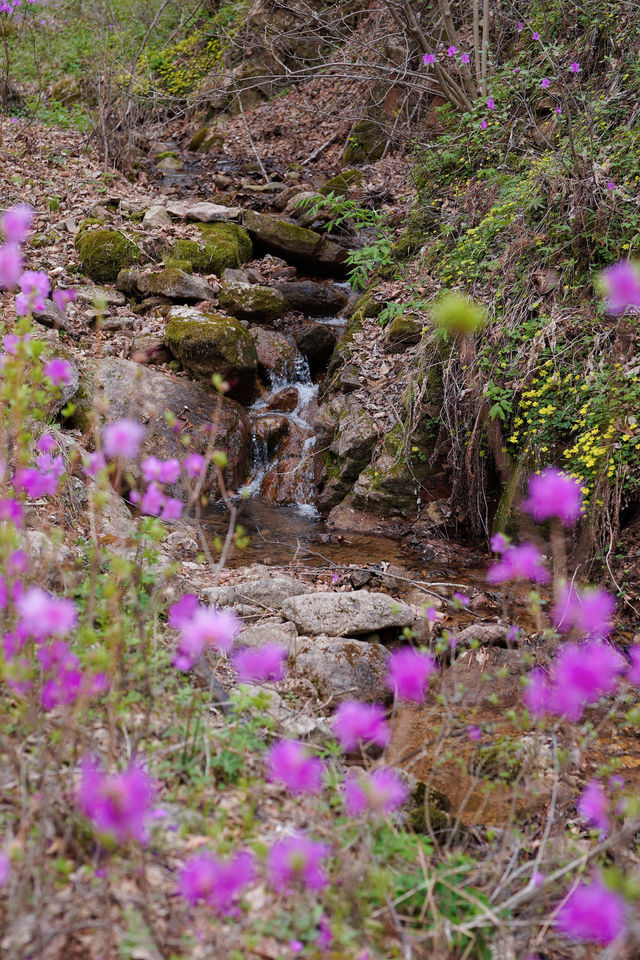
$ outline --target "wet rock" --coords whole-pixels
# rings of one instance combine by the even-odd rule
[[[279,450],[280,456],[276,463],[270,465],[264,477],[262,488],[262,495],[268,502],[282,505],[299,504],[313,504],[314,496],[312,478],[312,456],[311,452],[305,454],[301,451],[295,456],[285,456],[285,451]],[[286,437],[282,445],[287,443]]]
[[[136,267],[122,268],[117,274],[116,285],[116,290],[126,294],[133,295],[138,294],[137,281],[140,272],[140,268]]]
[[[144,271],[139,274],[136,281],[138,289],[142,294],[162,295],[174,300],[199,302],[216,298],[213,290],[205,280],[196,276],[192,276],[178,269],[172,268],[166,268],[160,271]]]
[[[81,232],[76,238],[75,244],[84,272],[93,280],[99,283],[116,281],[120,270],[138,263],[142,255],[140,248],[134,243],[117,230],[104,229]]]
[[[143,227],[146,229],[152,229],[170,226],[172,222],[171,217],[165,206],[154,205],[145,212],[143,219]]]
[[[311,281],[279,281],[271,285],[273,289],[278,290],[285,298],[290,308],[309,315],[315,315],[330,316],[340,311],[347,303],[347,295],[342,288],[334,284]]]
[[[295,652],[290,658],[290,672],[292,676],[304,678],[312,683],[321,699],[333,698],[334,704],[348,698],[368,702],[386,702],[392,698],[385,681],[388,653],[382,645],[349,638],[322,635],[315,638],[298,637],[295,643]]]
[[[188,149],[193,152],[208,153],[213,150],[221,150],[224,143],[224,135],[217,127],[205,126],[196,132],[189,142]]]
[[[378,437],[378,430],[374,420],[356,400],[350,396],[338,395],[321,406],[314,424],[319,452],[316,460],[319,489],[319,503],[323,509],[329,509],[339,503],[350,490],[369,461]]]
[[[333,352],[336,342],[336,335],[328,325],[320,323],[310,323],[296,329],[294,336],[299,350],[307,357],[310,370],[312,374],[322,371],[326,368],[327,363]]]
[[[361,569],[353,571],[350,575],[349,580],[354,589],[359,589],[370,583],[373,578],[373,574],[367,570]]]
[[[83,430],[90,429],[93,416],[97,413],[98,427],[105,422],[127,417],[142,421],[147,427],[143,450],[162,459],[183,458],[186,450],[180,439],[187,434],[191,437],[190,451],[203,454],[208,450],[211,422],[216,424],[216,449],[225,450],[229,459],[229,465],[225,472],[225,481],[232,490],[241,486],[249,475],[251,446],[248,420],[241,406],[225,396],[220,398],[211,391],[185,378],[179,379],[126,359],[112,357],[103,359],[90,358],[81,370],[80,385],[72,424]],[[210,473],[204,491],[218,497],[214,475]],[[169,425],[165,417],[165,411],[172,411],[177,419],[178,431]]]
[[[346,261],[349,251],[340,245],[328,240],[316,232],[270,215],[257,213],[246,209],[243,214],[243,224],[252,236],[264,246],[283,254],[288,258],[322,269],[342,274],[347,271]]]
[[[77,302],[83,304],[87,303],[93,305],[97,302],[106,303],[108,307],[113,307],[124,306],[126,302],[125,298],[119,290],[115,290],[111,287],[92,285],[84,285],[75,288]],[[137,277],[137,267],[133,269]],[[120,271],[124,273],[129,271]]]
[[[194,308],[177,307],[170,309],[164,339],[172,353],[193,376],[210,384],[212,375],[219,374],[231,384],[230,395],[242,399],[250,397],[254,390],[255,372],[258,365],[258,355],[254,340],[239,320],[214,313],[204,313]]]
[[[298,388],[291,386],[284,388],[273,395],[267,403],[265,409],[271,411],[292,412],[297,407],[299,400]]]
[[[263,322],[270,323],[280,317],[287,310],[287,305],[283,296],[277,291],[269,287],[256,284],[229,282],[223,282],[218,294],[218,300],[221,307],[236,317],[254,322]]]
[[[52,300],[48,299],[44,301],[44,310],[40,311],[34,311],[33,318],[36,322],[43,326],[53,329],[61,329],[69,332],[71,328],[65,312],[58,307]]]
[[[289,432],[289,422],[287,417],[271,415],[256,418],[253,425],[256,439],[261,446],[266,449],[270,456],[280,441]]]
[[[234,585],[205,589],[204,593],[209,603],[219,607],[233,607],[239,616],[264,615],[270,611],[280,612],[285,602],[291,598],[307,594],[310,589],[307,584],[289,577],[278,576],[267,579],[259,579]]]
[[[391,627],[400,629],[411,625],[414,620],[414,614],[409,606],[384,594],[361,591],[353,593],[320,592],[293,598],[283,603],[282,610],[285,617],[293,622],[300,633],[305,635],[354,636],[371,633]]]
[[[331,193],[338,196],[342,196],[346,195],[351,187],[360,185],[364,176],[360,171],[353,169],[345,169],[338,174],[326,181],[324,185],[320,188],[319,193],[326,197]]]
[[[282,333],[258,327],[251,327],[250,334],[256,346],[259,367],[273,376],[277,380],[282,380],[292,375],[294,371],[296,361],[301,358],[298,350]]]

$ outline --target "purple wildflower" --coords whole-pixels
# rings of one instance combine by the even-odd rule
[[[293,794],[307,793],[314,794],[319,792],[322,788],[322,777],[325,767],[321,760],[312,756],[308,748],[300,742],[285,740],[281,740],[270,749],[267,755],[267,763],[270,780],[284,783]]]
[[[540,39],[540,35],[539,32],[534,32],[532,35],[532,39],[537,41],[538,40]]]
[[[150,817],[156,791],[154,782],[140,765],[133,764],[124,772],[110,775],[102,771],[94,759],[87,757],[82,762],[81,779],[76,796],[78,807],[93,824],[97,831],[108,835],[120,843],[133,838],[143,844],[147,841],[146,821]]]
[[[16,287],[23,270],[23,257],[17,245],[8,243],[0,246],[0,288],[5,289],[12,289]]]
[[[486,118],[483,118],[480,125],[482,130],[486,131],[488,127],[488,124]]]
[[[195,453],[191,453],[184,458],[183,465],[185,471],[190,478],[201,476],[205,469],[206,465],[205,458],[200,455]]]
[[[601,588],[592,588],[581,591],[570,585],[564,587],[552,611],[553,622],[561,632],[567,633],[575,629],[581,636],[599,639],[606,637],[612,630],[612,619],[615,609],[615,600],[611,594]]]
[[[430,676],[437,671],[436,663],[429,653],[421,653],[410,648],[406,647],[392,653],[388,661],[388,670],[385,683],[394,694],[401,699],[422,702]]]
[[[579,518],[582,508],[582,496],[579,482],[565,473],[550,466],[540,474],[531,476],[529,482],[529,497],[522,504],[522,509],[531,515],[539,523],[552,518],[558,518],[564,526],[570,526]]]
[[[490,542],[491,550],[496,553],[500,554],[504,552],[507,547],[509,542],[507,538],[501,533],[498,533],[493,535]]]
[[[518,546],[510,546],[506,548],[500,561],[488,570],[487,577],[488,583],[497,584],[520,579],[530,580],[534,582],[543,583],[547,582],[550,578],[548,571],[544,568],[542,554],[533,544],[525,543]]]
[[[461,62],[467,64],[471,63],[470,62],[470,57],[468,53],[463,53],[461,56]]]
[[[578,813],[586,820],[591,823],[605,836],[610,826],[610,821],[607,815],[609,801],[600,782],[592,779],[586,786],[577,804]]]
[[[640,685],[640,644],[636,644],[628,649],[629,658],[631,662],[627,670],[626,677],[629,682],[635,685]]]
[[[9,857],[4,852],[0,851],[0,888],[8,882],[11,871],[11,865]]]
[[[322,862],[331,850],[327,845],[314,841],[303,835],[296,835],[274,842],[268,856],[268,868],[271,881],[276,890],[284,892],[289,890],[294,881],[299,881],[310,890],[321,890],[327,883],[327,876]]]
[[[550,79],[546,77],[542,79],[541,83],[541,87],[547,89],[550,85]]]
[[[194,855],[185,862],[179,875],[178,890],[181,896],[193,906],[204,901],[217,915],[228,915],[246,887],[253,882],[255,874],[253,855],[248,851],[241,851],[229,860],[223,861],[206,852]]]
[[[21,244],[27,239],[34,214],[33,208],[25,204],[21,204],[6,211],[2,216],[0,223],[1,228],[6,242],[10,244]]]
[[[71,365],[65,360],[61,358],[53,358],[44,368],[44,375],[50,379],[54,386],[59,386],[71,384],[73,377],[73,373]]]
[[[556,923],[561,933],[570,939],[598,943],[606,945],[611,943],[621,935],[626,925],[624,899],[617,893],[607,888],[600,878],[594,878],[590,884],[580,884],[569,896],[562,905],[556,916]]]
[[[233,656],[233,664],[241,681],[249,682],[276,681],[282,680],[286,673],[286,667],[287,651],[285,647],[276,643],[268,643],[257,649],[248,647],[236,651]]]
[[[76,301],[76,291],[72,288],[67,289],[55,289],[52,294],[52,299],[56,305],[60,310],[64,311],[68,303]]]
[[[55,597],[39,587],[29,587],[19,598],[16,604],[19,617],[19,625],[24,634],[32,637],[36,640],[43,640],[52,636],[61,637],[67,635],[75,626],[77,619],[77,612],[74,602],[68,599]]]
[[[581,68],[580,63],[574,61],[570,66],[570,72],[575,74],[579,72],[580,72]]]
[[[436,61],[436,56],[433,54],[424,54],[423,59],[423,64],[428,65],[434,64]]]
[[[447,49],[447,54],[449,57],[453,57],[458,51],[456,46],[452,45],[450,45]]]
[[[490,97],[489,97],[486,102],[487,109],[491,110],[495,110],[495,102],[494,98]]]
[[[601,696],[615,692],[621,674],[625,667],[625,660],[615,649],[595,639],[582,644],[567,644],[560,650],[555,659],[553,669],[553,680],[550,693],[549,704],[550,711],[576,722],[580,720],[586,705],[596,702]]]
[[[347,700],[337,708],[334,718],[334,730],[343,750],[349,751],[354,749],[362,742],[367,742],[371,741],[382,747],[386,746],[390,738],[390,733],[387,723],[384,709],[378,704],[367,704],[352,700]]]
[[[395,771],[387,768],[380,768],[369,774],[362,772],[351,772],[346,779],[344,787],[346,809],[350,816],[357,817],[366,811],[378,814],[386,815],[392,812],[402,805],[408,794],[408,788]]]
[[[103,439],[104,451],[109,458],[121,457],[132,460],[136,457],[146,431],[145,427],[141,424],[127,419],[121,419],[108,424],[103,429]]]
[[[605,292],[607,311],[614,315],[624,313],[629,307],[640,307],[640,271],[635,263],[626,260],[622,260],[602,272],[600,276]]]
[[[18,282],[21,290],[15,301],[17,315],[25,315],[33,311],[41,311],[45,309],[45,299],[48,295],[50,290],[50,282],[45,272],[28,270],[21,275]]]

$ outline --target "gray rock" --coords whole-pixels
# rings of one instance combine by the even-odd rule
[[[47,299],[45,302],[45,307],[43,311],[34,311],[33,318],[36,322],[51,329],[61,329],[68,331],[71,329],[65,313],[51,300]]]
[[[274,578],[249,581],[231,586],[210,588],[204,592],[210,603],[220,607],[233,607],[240,616],[263,615],[271,611],[281,611],[285,602],[292,598],[304,595],[311,589],[303,582],[287,577],[272,577]]]
[[[170,362],[172,358],[171,352],[165,344],[163,335],[150,333],[151,334],[140,334],[135,336],[131,345],[130,358],[138,363],[157,365]]]
[[[333,329],[326,324],[318,323],[306,324],[296,330],[294,336],[299,349],[308,359],[310,369],[312,374],[318,372],[324,371],[335,347],[336,341],[336,335]]]
[[[184,164],[179,158],[171,156],[164,156],[157,164],[157,170],[163,173],[174,173],[182,171],[184,168]]]
[[[141,293],[146,294],[162,295],[179,301],[202,301],[215,299],[215,295],[210,285],[202,278],[188,274],[181,270],[174,268],[166,268],[158,272],[150,271],[144,271],[137,276],[137,287]]]
[[[154,205],[145,212],[143,219],[143,227],[146,229],[160,228],[171,225],[172,221],[169,213],[165,207],[160,205]]]
[[[264,322],[269,323],[280,317],[287,310],[287,304],[282,294],[272,288],[258,284],[231,282],[224,282],[219,290],[218,299],[220,306],[229,313],[239,318],[255,322]]]
[[[276,618],[268,618],[260,623],[244,629],[236,638],[236,646],[258,648],[266,644],[280,644],[287,648],[288,653],[295,654],[295,647],[298,637],[296,629],[293,623]]]
[[[268,248],[274,250],[292,260],[322,268],[338,273],[346,273],[348,268],[346,262],[349,250],[311,230],[275,217],[249,210],[244,210],[242,219],[243,225],[254,238]]]
[[[93,304],[97,301],[103,301],[109,306],[115,307],[124,305],[126,300],[122,292],[117,289],[110,287],[95,285],[84,285],[76,288],[76,299],[79,303],[83,303]],[[120,271],[123,275],[131,272],[137,275],[136,267],[130,271],[126,269]]]
[[[290,658],[290,675],[306,679],[312,683],[321,699],[333,698],[333,703],[352,698],[367,702],[384,702],[391,699],[391,693],[384,683],[388,653],[382,645],[348,638],[331,636],[320,636],[316,638],[299,637],[296,643],[296,651]]]
[[[479,623],[477,624],[471,624],[455,634],[458,645],[467,644],[475,641],[483,646],[491,646],[506,647],[508,644],[507,638],[510,630],[505,626],[499,624],[485,623]]]
[[[198,202],[179,200],[171,200],[166,205],[166,209],[173,217],[201,222],[226,222],[239,219],[241,210],[237,208],[202,201]]]
[[[361,590],[353,593],[341,593],[325,592],[291,597],[282,604],[283,615],[294,623],[299,633],[306,635],[351,636],[372,633],[389,627],[402,628],[411,625],[416,617],[409,606],[384,594]]]

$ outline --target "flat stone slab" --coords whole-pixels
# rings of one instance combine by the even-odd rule
[[[125,296],[118,290],[111,287],[95,285],[83,285],[75,288],[76,300],[80,303],[87,303],[92,304],[96,301],[104,301],[109,306],[123,306],[126,302]]]
[[[290,674],[307,680],[312,683],[321,699],[332,698],[334,703],[346,699],[355,699],[367,702],[383,702],[391,700],[391,692],[384,682],[387,672],[388,651],[380,644],[350,638],[327,636],[320,636],[316,638],[299,637],[290,650]]]
[[[220,607],[234,607],[240,616],[249,616],[258,613],[263,615],[271,611],[280,611],[285,601],[308,592],[310,588],[303,582],[287,577],[274,577],[269,579],[260,579],[229,586],[209,588],[205,593],[210,603]]]
[[[336,637],[346,637],[372,633],[385,628],[410,626],[415,621],[415,615],[409,606],[384,594],[361,591],[351,593],[323,592],[291,597],[282,604],[282,611],[285,617],[294,623],[300,634],[309,635],[326,635]]]
[[[241,213],[240,208],[226,206],[204,201],[197,202],[189,201],[171,201],[166,204],[167,212],[175,217],[206,223],[219,222],[225,222],[239,219]]]

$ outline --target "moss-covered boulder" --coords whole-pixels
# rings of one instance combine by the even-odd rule
[[[190,239],[180,239],[173,244],[169,252],[171,259],[190,261],[196,272],[215,275],[221,277],[226,269],[239,267],[253,258],[253,244],[247,231],[237,224],[220,222],[196,224],[204,242],[200,244]]]
[[[140,261],[142,254],[141,249],[132,241],[119,231],[110,229],[99,229],[80,233],[77,237],[75,244],[84,272],[93,280],[100,283],[115,281],[121,269],[132,266]]]
[[[338,395],[321,407],[314,425],[319,453],[316,460],[316,473],[319,489],[318,503],[322,509],[329,509],[341,501],[348,493],[360,474],[369,462],[378,437],[378,430],[374,420],[366,410],[351,396]]]
[[[222,133],[214,127],[209,126],[205,126],[196,132],[189,142],[188,149],[194,152],[208,153],[213,150],[221,150],[225,139]]]
[[[239,320],[214,313],[205,313],[194,308],[177,308],[170,309],[165,334],[165,341],[172,353],[190,374],[210,384],[212,375],[218,374],[228,381],[231,388],[228,394],[242,402],[252,398],[255,387],[255,374],[258,364],[258,357],[254,340],[243,324]]]
[[[228,312],[237,317],[255,322],[263,322],[270,323],[283,315],[287,308],[287,301],[281,292],[266,286],[232,281],[222,284],[218,294],[218,300],[221,307]]]
[[[365,117],[356,123],[344,153],[343,158],[346,163],[357,163],[374,162],[382,157],[389,136],[379,121],[370,117]]]
[[[347,169],[328,180],[319,191],[323,196],[327,196],[331,193],[342,196],[346,195],[350,187],[358,185],[362,182],[363,176],[359,171],[352,169]]]
[[[347,269],[346,261],[349,251],[344,247],[309,229],[279,218],[246,209],[243,214],[243,223],[253,238],[268,249],[274,250],[292,260],[313,267],[322,272],[330,272],[343,275]]]
[[[159,271],[145,271],[140,273],[137,278],[137,286],[139,291],[144,294],[161,295],[175,300],[186,301],[201,301],[214,299],[213,290],[203,278],[192,276],[185,272],[174,267],[167,267]]]
[[[410,347],[420,342],[424,325],[424,322],[419,319],[408,314],[399,314],[390,322],[385,331],[385,343],[389,353],[402,353]]]

